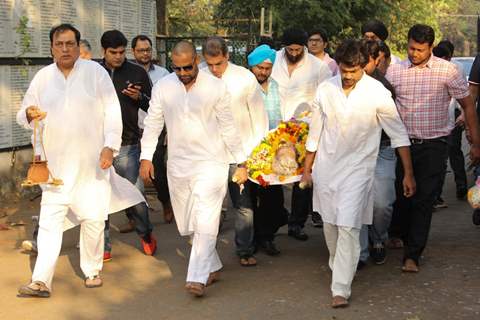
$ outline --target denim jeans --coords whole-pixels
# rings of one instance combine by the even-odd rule
[[[128,180],[143,192],[143,184],[138,184],[140,151],[140,147],[137,143],[136,145],[131,145],[121,146],[118,154],[113,161],[113,165],[117,174]],[[127,214],[127,216],[135,221],[136,231],[138,235],[148,241],[150,237],[153,227],[149,219],[148,210],[146,203],[142,202],[125,210]],[[105,251],[111,251],[111,241],[109,235],[109,223],[107,219],[105,230]]]
[[[232,178],[238,165],[234,164],[231,164],[229,169],[228,186],[230,196],[233,205],[237,212],[235,222],[235,236],[236,252],[238,256],[251,256],[254,252],[254,205],[257,201],[254,201],[256,184],[248,180],[244,183],[244,189],[240,194],[240,186],[236,183],[232,182]]]
[[[361,252],[360,257],[360,261],[365,261],[369,258],[368,248],[369,238],[373,245],[379,245],[384,243],[388,238],[388,229],[392,218],[393,206],[396,197],[395,186],[395,175],[396,159],[395,150],[389,146],[381,146],[379,152],[377,159],[373,188],[374,205],[373,206],[373,220],[371,226],[364,225],[361,230],[360,235]]]

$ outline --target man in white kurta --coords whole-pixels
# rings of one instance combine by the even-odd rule
[[[143,197],[131,183],[117,175],[111,166],[114,153],[120,148],[122,128],[120,106],[112,83],[106,71],[98,63],[78,58],[80,33],[71,25],[66,24],[53,28],[52,52],[56,62],[43,68],[36,74],[27,91],[17,116],[17,123],[28,128],[32,128],[33,119],[42,120],[44,146],[49,168],[52,174],[63,181],[62,186],[42,185],[42,197],[38,239],[38,256],[32,276],[32,283],[19,289],[20,294],[31,296],[49,296],[55,265],[61,249],[63,231],[77,224],[81,224],[80,239],[80,266],[87,279],[85,284],[88,288],[102,285],[99,273],[102,267],[104,221],[109,213],[116,212],[143,201]]]
[[[203,295],[205,285],[211,284],[222,265],[215,247],[223,199],[226,193],[229,164],[232,155],[236,163],[243,163],[246,159],[230,108],[230,96],[223,81],[198,69],[198,58],[191,43],[184,41],[178,43],[172,51],[173,73],[163,78],[155,84],[141,142],[142,148],[140,174],[145,181],[154,177],[153,166],[151,162],[158,138],[165,123],[168,133],[168,152],[167,173],[172,205],[178,229],[181,235],[193,235],[193,240],[187,277],[186,289],[197,297]],[[238,169],[239,184],[246,181],[246,169]]]
[[[311,111],[313,107],[313,102],[317,88],[323,81],[331,77],[331,72],[327,64],[308,53],[307,45],[308,35],[304,30],[290,29],[284,32],[282,42],[285,47],[279,51],[277,53],[271,76],[278,84],[278,88],[281,102],[281,113],[283,120],[287,121],[305,111]],[[291,212],[288,225],[288,234],[298,240],[304,241],[308,239],[307,235],[303,230],[305,222],[311,210],[311,190],[303,190],[295,182],[292,192],[292,203]]]
[[[219,37],[209,37],[203,45],[202,53],[207,65],[204,71],[223,80],[226,85],[228,93],[231,98],[230,107],[233,114],[236,126],[239,132],[243,148],[247,155],[258,145],[268,132],[268,117],[265,110],[260,88],[254,75],[247,69],[229,62],[228,48],[224,39]],[[235,224],[235,236],[236,252],[239,257],[241,266],[256,266],[256,260],[253,256],[255,250],[254,241],[254,212],[256,204],[253,194],[255,184],[247,179],[242,190],[237,183],[231,181],[238,164],[231,156],[230,164],[228,189],[233,205],[237,212]]]
[[[362,52],[360,41],[346,40],[337,50],[337,60],[340,70],[340,74],[328,80],[319,86],[314,102],[316,107],[310,128],[306,147],[308,152],[305,164],[305,173],[302,179],[306,183],[313,179],[313,209],[321,214],[324,222],[324,235],[330,254],[329,265],[332,271],[332,307],[346,306],[351,293],[351,285],[356,269],[360,252],[359,234],[362,224],[372,224],[373,201],[372,186],[382,127],[390,137],[392,147],[397,149],[408,174],[404,182],[405,193],[410,196],[415,188],[409,150],[410,142],[405,128],[399,116],[390,92],[378,81],[365,74],[362,69],[368,60],[366,53]]]

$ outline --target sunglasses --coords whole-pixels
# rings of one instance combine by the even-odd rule
[[[179,66],[171,65],[172,70],[176,72],[184,71],[188,72],[193,70],[194,66],[193,64],[189,64],[191,65],[183,66]]]

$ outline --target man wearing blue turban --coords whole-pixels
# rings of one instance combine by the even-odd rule
[[[274,235],[280,227],[286,224],[288,220],[288,213],[284,206],[283,190],[281,185],[273,185],[265,188],[261,187],[257,187],[256,194],[258,198],[258,205],[257,210],[254,215],[255,239],[256,246],[272,256],[278,255],[280,252],[276,247],[274,243]],[[280,98],[278,84],[274,79],[270,77],[277,52],[265,44],[263,44],[254,49],[248,56],[248,64],[252,72],[260,85],[264,103],[265,109],[268,115],[269,123],[269,129],[275,129],[282,120]]]

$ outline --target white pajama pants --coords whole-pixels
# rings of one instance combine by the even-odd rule
[[[194,233],[192,246],[189,263],[187,277],[187,282],[196,282],[206,284],[210,273],[220,270],[222,268],[222,264],[216,250],[217,237],[213,235],[197,233]]]
[[[64,222],[68,211],[68,207],[64,205],[42,205],[41,210],[39,224],[39,231],[37,241],[38,253],[32,277],[32,281],[43,281],[51,291],[52,285],[52,280],[56,264],[60,253],[64,228]],[[98,221],[86,220],[81,222],[80,239],[80,266],[86,277],[98,275],[103,266],[104,228],[104,221]]]
[[[330,254],[329,261],[329,266],[332,271],[332,282],[331,286],[332,296],[341,296],[347,299],[351,296],[351,286],[356,270],[360,254],[360,229],[355,228],[338,226],[324,222],[324,226],[323,226],[326,243]]]

